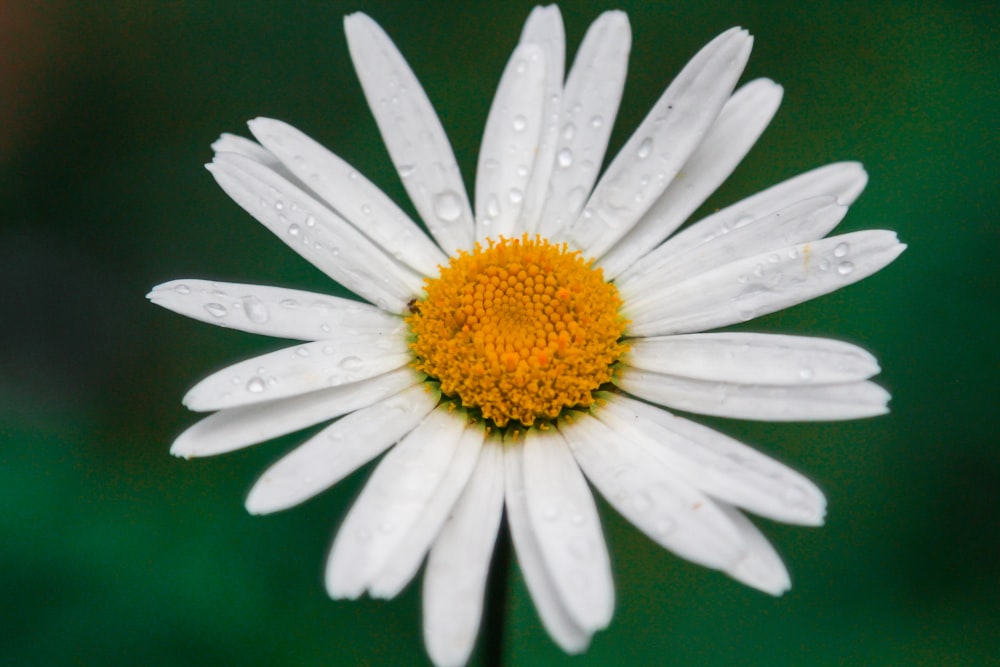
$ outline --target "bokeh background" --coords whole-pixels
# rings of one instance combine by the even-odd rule
[[[322,565],[332,534],[371,467],[301,507],[265,518],[246,515],[241,501],[260,470],[305,437],[300,434],[212,460],[182,461],[167,455],[171,439],[197,419],[179,404],[185,389],[217,367],[282,346],[281,342],[211,327],[157,309],[142,298],[151,285],[180,276],[267,283],[324,291],[337,289],[232,203],[202,168],[220,131],[245,132],[244,121],[262,114],[290,121],[342,155],[411,211],[353,74],[341,26],[342,15],[362,9],[382,23],[411,62],[443,120],[470,188],[480,136],[495,85],[531,2],[20,2],[0,2],[0,595],[0,665],[424,665],[417,584],[391,602],[328,600],[321,586]],[[992,2],[616,2],[629,13],[635,36],[629,78],[611,149],[619,147],[690,55],[731,24],[747,26],[758,39],[745,79],[767,75],[786,86],[785,103],[768,132],[704,212],[807,169],[842,158],[864,161],[872,180],[841,229],[891,228],[911,247],[892,267],[856,286],[752,323],[755,330],[835,336],[877,352],[893,402],[890,416],[847,423],[770,425],[703,419],[806,472],[828,492],[828,525],[810,530],[761,522],[793,571],[794,590],[776,600],[664,553],[601,503],[618,589],[616,618],[583,658],[567,658],[545,637],[515,566],[510,577],[503,660],[508,665],[996,665],[1000,590],[997,490],[1000,486],[997,428],[998,240],[998,11]],[[570,55],[606,2],[563,4]]]

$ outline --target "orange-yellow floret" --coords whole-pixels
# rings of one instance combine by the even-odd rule
[[[626,322],[618,313],[621,301],[616,288],[605,281],[601,270],[565,247],[525,235],[519,239],[490,240],[486,249],[477,244],[472,252],[460,251],[440,273],[439,278],[425,280],[425,297],[415,304],[407,321],[411,332],[414,367],[439,381],[442,393],[459,400],[464,407],[481,410],[482,417],[503,428],[513,421],[529,427],[538,420],[555,419],[565,408],[589,406],[595,399],[593,393],[611,378],[611,366],[626,349],[621,339]]]

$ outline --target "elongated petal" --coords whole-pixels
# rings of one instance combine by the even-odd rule
[[[276,156],[254,141],[233,134],[223,133],[211,146],[215,153],[234,153],[248,158],[276,172],[288,180],[300,185],[298,180]]]
[[[684,558],[712,568],[720,569],[732,566],[744,556],[745,549],[738,531],[709,498],[686,482],[674,471],[618,432],[591,416],[581,415],[568,425],[561,425],[560,430],[565,436],[574,456],[589,479],[616,510],[658,544]]]
[[[690,278],[678,284],[657,286],[642,297],[625,303],[625,315],[632,321],[626,333],[631,336],[648,336],[701,331],[745,321],[800,303],[858,281],[876,272],[894,260],[905,248],[891,231],[869,230],[829,238],[739,260]]]
[[[440,395],[421,386],[413,386],[394,395],[345,416],[294,450],[264,472],[251,490],[246,500],[246,509],[253,514],[264,514],[288,508],[303,502],[333,485],[384,451],[413,430],[437,404]]]
[[[422,290],[422,278],[396,262],[339,216],[275,172],[248,158],[230,153],[217,154],[208,168],[218,183],[237,203],[312,264],[348,289],[384,309],[393,312],[402,312],[410,298]]]
[[[772,595],[779,596],[791,588],[791,580],[782,560],[773,547],[756,526],[738,510],[723,503],[719,506],[729,516],[731,521],[738,527],[748,548],[746,556],[735,565],[727,570],[727,574],[742,583]]]
[[[543,94],[542,126],[537,153],[525,191],[518,228],[533,234],[537,229],[540,217],[549,194],[549,185],[554,167],[556,146],[558,138],[562,101],[565,60],[565,35],[561,14],[556,4],[533,9],[522,31],[520,45],[534,44],[543,50],[545,64],[545,76]]]
[[[444,524],[473,472],[485,438],[485,430],[481,424],[467,425],[452,460],[443,478],[424,508],[418,519],[392,554],[383,568],[375,577],[368,588],[372,596],[386,599],[395,597],[414,576],[437,535]]]
[[[669,186],[627,235],[619,241],[598,261],[608,278],[614,278],[665,239],[685,221],[722,183],[732,172],[757,140],[776,112],[782,97],[782,87],[767,79],[758,79],[745,85],[735,92],[725,104],[715,122]]]
[[[538,544],[555,586],[571,617],[584,629],[592,632],[606,627],[614,611],[614,590],[606,546],[592,495],[562,435],[556,431],[544,432],[533,430],[526,435],[524,445],[524,476],[525,502]]]
[[[365,334],[334,341],[318,341],[287,348],[240,362],[214,373],[197,384],[185,395],[183,402],[189,409],[197,411],[212,411],[278,399],[346,384],[377,376],[404,366],[410,361],[405,334],[398,333],[390,336]]]
[[[799,175],[740,201],[699,221],[677,234],[624,270],[618,276],[618,282],[627,282],[633,275],[650,273],[684,255],[696,246],[725,234],[730,230],[805,200],[823,196],[834,196],[838,204],[848,206],[856,199],[867,183],[867,175],[860,163],[850,162],[829,164]]]
[[[377,24],[364,14],[356,13],[346,17],[344,23],[350,52],[358,76],[389,153],[416,208],[432,235],[447,254],[471,247],[474,233],[473,218],[459,169],[449,142],[437,115],[418,80],[391,40]]]
[[[798,385],[848,383],[867,379],[880,372],[877,360],[868,352],[856,346],[836,340],[808,337],[738,332],[726,332],[633,339],[623,363],[634,368],[698,380],[765,385]]]
[[[308,393],[298,396],[223,410],[207,417],[186,430],[176,439],[170,450],[173,455],[187,458],[214,455],[232,451],[300,430],[354,411],[420,383],[424,376],[407,367],[357,382]]]
[[[457,667],[465,664],[470,656],[481,621],[487,579],[493,550],[502,515],[504,494],[503,445],[497,440],[488,438],[482,449],[472,476],[430,551],[424,575],[423,590],[423,622],[424,640],[431,659],[439,667]]]
[[[525,193],[539,150],[544,123],[546,61],[543,49],[536,44],[522,44],[515,50],[507,64],[491,108],[484,132],[477,171],[476,192],[477,240],[482,241],[489,237],[517,237],[526,230],[520,220]]]
[[[675,416],[658,407],[618,394],[602,393],[605,404],[595,415],[617,433],[627,434],[627,438],[643,448],[710,495],[774,520],[797,524],[818,525],[822,523],[825,511],[825,499],[821,491],[805,477],[750,447],[703,425]]]
[[[446,264],[447,257],[406,214],[376,186],[346,162],[300,131],[281,121],[264,118],[259,118],[249,122],[250,129],[261,143],[284,164],[287,169],[332,207],[336,212],[391,256],[423,275],[437,276],[437,264]]]
[[[555,162],[543,211],[538,224],[538,232],[546,237],[558,237],[566,225],[577,218],[592,190],[602,163],[623,92],[631,43],[631,34],[627,16],[618,10],[604,13],[591,25],[578,51],[566,81]]]
[[[582,653],[588,646],[592,632],[585,629],[570,614],[557,587],[542,550],[539,539],[528,512],[524,480],[524,457],[523,446],[516,442],[504,442],[505,480],[505,503],[513,544],[525,582],[544,627],[555,642],[568,654]]]
[[[752,419],[764,421],[818,421],[856,419],[888,413],[887,404],[890,396],[883,388],[871,382],[860,382],[830,385],[786,386],[729,383],[687,379],[675,376],[637,370],[625,367],[613,381],[618,387],[629,393],[649,401],[689,412],[741,419]]]
[[[267,286],[208,281],[196,279],[180,279],[156,286],[146,297],[153,303],[188,317],[220,326],[262,335],[311,341],[343,337],[344,332],[353,331],[381,337],[404,335],[406,324],[401,318],[359,301],[298,290]]]
[[[419,519],[445,475],[461,440],[467,417],[462,411],[452,412],[442,407],[433,411],[395,447],[379,464],[345,519],[334,541],[326,568],[326,588],[332,598],[356,598],[366,589]]]
[[[579,218],[565,231],[565,240],[588,256],[600,257],[632,227],[669,185],[714,121],[724,103],[731,93],[749,57],[752,39],[746,31],[734,28],[719,36],[700,51],[670,85],[603,175]]]
[[[746,257],[822,238],[838,224],[847,212],[847,207],[837,204],[834,198],[828,196],[805,200],[763,217],[751,221],[717,237],[711,238],[645,276],[634,274],[618,285],[625,299],[635,299],[658,285],[675,284],[704,272],[708,268],[722,266]],[[779,254],[768,255],[768,261],[773,263],[779,260]]]

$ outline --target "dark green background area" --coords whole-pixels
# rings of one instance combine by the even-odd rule
[[[177,277],[202,277],[332,291],[338,290],[231,202],[202,168],[220,131],[245,133],[243,121],[262,114],[289,121],[332,148],[402,203],[406,200],[353,74],[340,21],[344,14],[364,9],[383,25],[409,59],[441,116],[469,185],[492,92],[531,5],[525,2],[309,2],[12,2],[0,8],[0,574],[0,665],[420,665],[426,662],[421,643],[419,583],[391,602],[330,602],[321,585],[322,564],[332,535],[371,467],[301,507],[269,517],[248,517],[241,502],[257,473],[306,436],[299,434],[216,459],[181,461],[167,455],[173,437],[197,419],[179,404],[193,382],[223,365],[282,346],[281,342],[211,327],[157,309],[142,298],[151,285]],[[625,2],[634,33],[630,73],[611,151],[620,146],[689,56],[725,27],[743,24],[757,39],[745,79],[767,75],[785,86],[786,98],[776,120],[744,163],[702,210],[714,209],[804,170],[841,158],[864,161],[872,180],[841,229],[893,228],[910,247],[895,264],[862,283],[752,324],[755,330],[832,336],[857,342],[878,354],[893,401],[889,417],[833,424],[762,424],[703,419],[808,473],[829,494],[828,522],[821,530],[759,522],[790,565],[794,590],[776,600],[665,553],[601,504],[619,594],[615,619],[583,658],[568,659],[545,637],[515,566],[510,583],[504,659],[510,665],[977,665],[996,659],[1000,578],[996,375],[998,370],[997,192],[998,14],[991,3],[957,2]],[[576,2],[563,6],[571,55],[605,3]]]

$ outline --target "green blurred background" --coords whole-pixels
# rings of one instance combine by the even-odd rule
[[[220,131],[245,132],[243,121],[261,114],[289,121],[331,147],[402,203],[406,200],[353,73],[341,27],[343,14],[365,10],[384,26],[410,60],[443,120],[469,184],[493,88],[531,6],[530,2],[53,2],[0,2],[0,529],[0,665],[425,665],[417,584],[391,602],[330,602],[321,585],[322,564],[332,534],[371,467],[303,506],[268,518],[247,516],[242,497],[260,470],[306,436],[301,434],[220,458],[185,462],[167,455],[173,437],[197,418],[179,404],[185,390],[212,369],[283,344],[190,321],[147,304],[142,295],[155,283],[179,277],[201,277],[330,291],[336,288],[233,204],[202,168]],[[996,419],[998,303],[997,220],[998,13],[994,4],[973,2],[672,2],[624,2],[635,33],[630,73],[611,149],[619,147],[689,56],[725,27],[743,24],[758,39],[745,79],[767,75],[786,86],[785,102],[769,131],[704,211],[721,206],[808,168],[839,159],[863,160],[872,180],[841,229],[891,228],[911,247],[892,267],[858,285],[753,323],[752,329],[832,336],[857,342],[879,355],[893,400],[891,416],[848,423],[774,425],[703,419],[808,473],[829,495],[828,523],[820,530],[761,523],[793,571],[794,590],[775,600],[663,552],[601,504],[618,590],[616,618],[583,658],[567,658],[546,638],[514,567],[503,656],[509,665],[977,665],[996,660],[1000,565],[997,496],[1000,480]],[[571,55],[590,21],[611,4],[576,1],[562,6]]]

